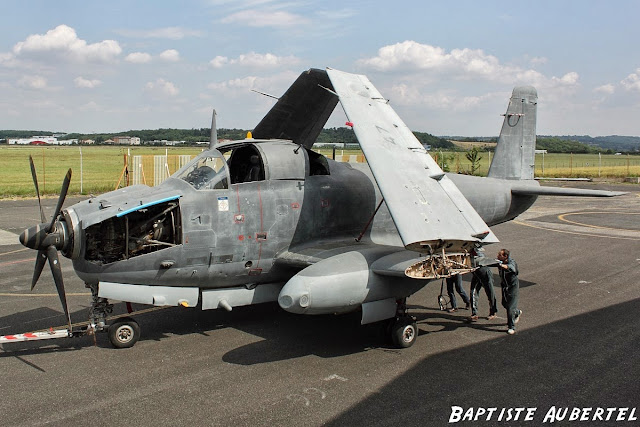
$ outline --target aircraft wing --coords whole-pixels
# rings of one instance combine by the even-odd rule
[[[330,87],[330,82],[325,71],[317,69],[310,69],[301,74],[255,128],[252,134],[255,139],[288,139],[310,150],[338,102],[337,97],[332,93],[324,89]]]
[[[445,174],[383,97],[365,76],[328,69],[327,73],[359,141],[361,147],[391,214],[404,245],[408,249],[424,253],[430,245],[433,250],[444,248],[448,251],[457,251],[468,249],[476,242],[487,243],[499,242],[497,238],[455,185]]]

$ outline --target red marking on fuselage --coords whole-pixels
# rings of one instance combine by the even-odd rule
[[[261,195],[261,187],[259,182],[257,187],[258,189],[259,204],[260,214],[260,231],[262,234],[263,230],[263,207]],[[259,241],[259,250],[257,262],[256,267],[259,267],[261,256],[262,242],[256,238],[256,240]],[[262,268],[258,270],[262,271]]]

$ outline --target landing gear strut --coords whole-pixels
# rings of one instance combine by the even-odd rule
[[[98,284],[86,284],[85,286],[91,290],[92,294],[92,303],[90,309],[90,320],[93,331],[98,332],[102,332],[107,331],[111,344],[116,348],[130,348],[137,342],[140,336],[140,327],[136,321],[130,317],[126,317],[116,320],[112,325],[107,325],[107,316],[113,312],[113,304],[110,304],[106,298],[102,298],[98,296]],[[129,312],[130,304],[127,305]]]
[[[390,320],[390,331],[392,343],[399,348],[407,348],[412,346],[415,342],[418,336],[418,330],[415,318],[407,314],[406,298],[402,298],[404,299],[398,300],[396,317]]]

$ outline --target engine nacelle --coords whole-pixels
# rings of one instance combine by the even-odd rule
[[[356,310],[364,303],[392,298],[401,298],[409,295],[426,284],[404,277],[380,275],[371,271],[371,265],[377,260],[398,251],[397,247],[385,249],[371,249],[341,253],[318,262],[304,269],[290,279],[281,290],[278,299],[279,305],[286,311],[298,314],[321,314],[344,313]]]

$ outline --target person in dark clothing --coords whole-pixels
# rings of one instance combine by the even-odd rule
[[[474,322],[478,320],[478,298],[480,289],[484,288],[486,294],[489,302],[489,314],[487,318],[489,320],[496,318],[497,308],[497,304],[494,287],[493,273],[489,267],[482,265],[482,260],[485,259],[484,253],[482,249],[476,250],[475,249],[470,253],[473,257],[473,265],[478,268],[472,274],[470,292],[470,296],[472,313],[468,320]]]
[[[449,313],[457,311],[457,302],[456,297],[454,291],[454,285],[455,289],[462,298],[466,305],[465,309],[468,309],[470,305],[470,301],[468,296],[465,291],[462,285],[462,278],[460,274],[456,274],[446,278],[447,288],[448,295],[452,306],[448,311]]]
[[[506,249],[501,249],[498,253],[497,258],[499,262],[498,267],[501,280],[502,294],[502,306],[507,310],[508,328],[507,333],[511,335],[515,334],[515,325],[520,319],[522,312],[518,307],[519,288],[518,269],[517,265],[514,259],[510,257],[510,252]]]

